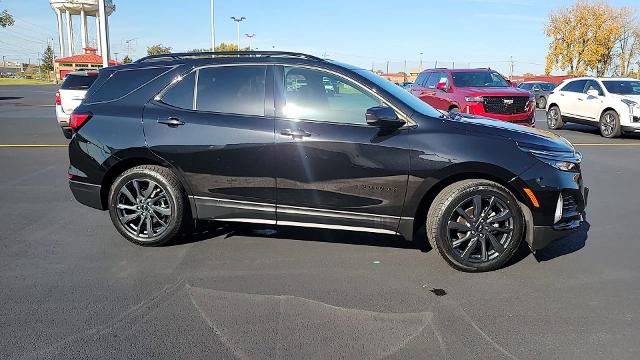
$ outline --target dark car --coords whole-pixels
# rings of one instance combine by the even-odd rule
[[[80,203],[109,212],[116,229],[131,242],[149,246],[166,244],[202,220],[346,230],[399,235],[411,241],[424,225],[429,242],[451,266],[464,271],[488,271],[502,266],[515,252],[523,240],[536,250],[580,227],[586,194],[580,170],[581,157],[565,139],[550,133],[503,122],[457,115],[445,116],[401,88],[367,70],[303,54],[280,52],[236,52],[228,53],[175,54],[146,57],[132,64],[104,68],[71,119],[74,135],[69,147],[71,191]],[[326,89],[327,80],[340,91]]]
[[[548,97],[557,85],[553,83],[545,82],[539,82],[531,81],[529,82],[524,82],[519,84],[518,88],[529,91],[535,96],[536,106],[541,109],[545,109],[547,104]]]

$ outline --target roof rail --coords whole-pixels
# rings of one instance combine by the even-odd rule
[[[150,61],[177,60],[181,59],[202,57],[205,56],[223,56],[236,55],[240,57],[284,57],[299,58],[317,61],[324,61],[326,60],[315,56],[302,53],[293,52],[275,51],[214,51],[212,52],[175,53],[161,54],[147,56],[139,59],[134,62],[139,63]]]

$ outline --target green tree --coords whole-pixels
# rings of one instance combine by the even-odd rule
[[[234,44],[221,43],[215,47],[215,51],[218,52],[232,51],[236,51],[237,47],[235,44]],[[198,48],[187,51],[187,52],[191,53],[206,52],[211,51],[210,48]],[[240,49],[242,51],[249,51],[249,47],[245,47]]]
[[[15,22],[13,17],[12,16],[7,10],[3,10],[0,14],[0,27],[4,28],[10,26],[14,25]]]
[[[47,79],[50,79],[50,73],[55,70],[54,69],[54,57],[55,57],[53,49],[51,45],[48,45],[46,49],[44,51],[43,55],[41,59],[41,71],[46,72],[47,76]]]
[[[127,64],[132,63],[132,59],[127,55],[123,58],[122,62],[123,64]]]
[[[166,54],[171,52],[172,48],[173,47],[164,46],[161,44],[157,44],[147,47],[147,54],[150,55]]]

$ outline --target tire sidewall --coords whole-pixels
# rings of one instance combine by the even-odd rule
[[[486,184],[487,185],[474,186],[463,190],[448,199],[441,217],[437,219],[438,235],[436,241],[436,245],[438,246],[448,262],[458,269],[469,272],[480,272],[494,270],[505,264],[513,255],[520,245],[523,238],[524,224],[524,217],[517,201],[512,195],[499,188]],[[506,204],[513,215],[513,232],[511,242],[505,247],[505,251],[495,258],[482,264],[465,262],[455,254],[454,250],[448,240],[448,224],[449,218],[453,213],[460,202],[475,195],[494,195]]]
[[[542,109],[546,108],[546,98],[543,96],[542,96],[538,98],[538,108]]]
[[[551,129],[556,130],[561,128],[564,124],[562,118],[562,114],[559,107],[556,105],[554,105],[550,107],[550,108],[547,115],[547,125],[549,129]],[[551,123],[549,118],[551,114],[554,111],[556,111],[558,115],[558,118],[553,126]]]
[[[161,245],[171,240],[179,230],[181,225],[182,215],[179,210],[184,208],[182,206],[178,206],[178,202],[182,202],[182,195],[179,190],[170,185],[164,177],[158,173],[150,169],[134,168],[119,176],[114,182],[109,193],[109,201],[108,208],[111,219],[118,232],[128,240],[136,244],[146,246],[154,246]],[[129,232],[120,221],[117,212],[117,197],[120,189],[134,179],[154,181],[166,193],[173,216],[164,232],[152,238],[146,238],[137,236]]]
[[[618,112],[616,112],[612,110],[608,110],[602,114],[599,124],[600,131],[602,136],[606,138],[615,138],[620,136],[621,134],[621,126],[619,117],[617,113]],[[615,122],[615,127],[612,134],[608,135],[605,135],[602,129],[603,127],[603,121],[605,117],[607,114],[611,114],[614,118]]]

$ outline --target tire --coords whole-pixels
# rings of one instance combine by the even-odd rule
[[[557,130],[561,129],[564,125],[564,122],[559,107],[556,105],[552,105],[547,113],[547,124],[549,129]]]
[[[620,136],[622,132],[619,117],[617,113],[613,110],[608,110],[602,114],[600,119],[599,124],[600,131],[602,136],[608,138],[615,138]]]
[[[454,106],[455,107],[450,108],[449,111],[450,114],[453,115],[459,114],[459,108]]]
[[[172,171],[166,168],[154,165],[142,165],[130,169],[118,176],[111,187],[109,194],[109,211],[112,222],[120,234],[132,243],[144,246],[158,246],[165,245],[173,241],[181,232],[186,216],[185,204],[186,204],[185,194],[179,181]]]
[[[517,201],[508,189],[492,181],[476,179],[462,181],[449,185],[438,194],[430,206],[426,221],[427,236],[431,245],[451,267],[466,272],[483,272],[497,269],[504,265],[516,252],[524,238],[524,217]],[[480,204],[476,212],[475,200],[480,198]]]
[[[542,96],[538,98],[537,103],[538,108],[543,109],[545,109],[547,104],[547,101],[545,97],[543,96]]]

